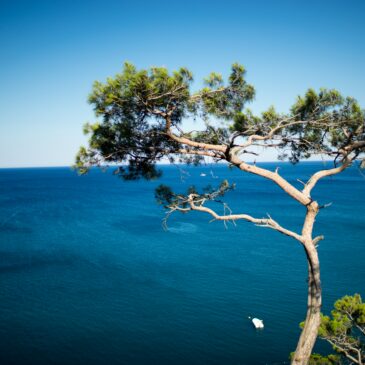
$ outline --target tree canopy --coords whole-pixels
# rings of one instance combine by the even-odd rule
[[[147,70],[138,70],[133,64],[125,63],[122,72],[103,82],[95,82],[89,98],[99,122],[85,125],[84,130],[90,137],[88,148],[81,148],[76,159],[76,166],[80,172],[85,172],[92,165],[124,164],[118,168],[117,173],[125,179],[136,179],[141,177],[149,179],[161,176],[156,163],[167,157],[170,161],[198,162],[204,157],[208,156],[215,160],[229,160],[227,152],[232,150],[242,155],[255,152],[252,147],[262,146],[275,149],[280,159],[287,159],[294,163],[317,154],[329,156],[339,163],[349,163],[360,156],[365,150],[364,111],[353,97],[343,97],[338,91],[330,89],[313,90],[309,89],[303,96],[299,96],[287,114],[280,114],[272,107],[256,116],[245,106],[254,99],[256,89],[246,81],[246,70],[241,64],[233,64],[228,79],[224,80],[221,74],[213,72],[204,81],[205,86],[196,92],[192,92],[193,76],[189,69],[183,68],[171,73],[164,67],[153,67]],[[182,122],[188,118],[201,118],[205,123],[205,129],[198,131],[182,131]],[[218,150],[209,148],[209,145],[219,145]]]

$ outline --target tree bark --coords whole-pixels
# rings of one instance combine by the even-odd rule
[[[320,315],[322,300],[322,294],[320,280],[320,269],[318,257],[316,250],[314,249],[315,254],[313,256],[310,263],[308,265],[308,294],[307,313],[303,329],[299,339],[295,353],[291,363],[294,365],[304,365],[308,364],[310,356],[316,340],[321,319],[320,320]]]
[[[321,320],[320,316],[322,301],[322,292],[320,278],[320,265],[317,250],[312,238],[313,225],[319,208],[317,202],[312,202],[307,208],[307,213],[302,233],[304,238],[303,243],[307,258],[308,264],[308,288],[307,311],[305,322],[292,361],[292,365],[307,365],[309,361],[314,345],[316,341]]]

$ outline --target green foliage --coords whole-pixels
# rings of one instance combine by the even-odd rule
[[[329,342],[335,351],[351,360],[351,357],[358,359],[358,351],[359,351],[364,362],[365,359],[365,341],[365,303],[363,303],[360,294],[356,294],[352,296],[345,296],[335,302],[334,307],[331,313],[331,317],[321,314],[321,323],[319,331],[319,337]]]
[[[319,93],[310,88],[303,97],[299,96],[296,102],[291,109],[291,117],[297,122],[284,129],[282,148],[290,148],[290,155],[286,154],[281,155],[285,158],[287,157],[293,162],[298,162],[300,159],[307,158],[316,153],[320,153],[329,154],[337,151],[346,146],[346,144],[362,141],[365,139],[365,131],[364,127],[365,113],[360,107],[356,100],[352,98],[345,98],[336,90],[320,89]],[[361,152],[365,151],[362,147]],[[297,138],[290,138],[294,136]]]
[[[77,155],[75,166],[81,173],[87,172],[90,166],[99,165],[112,165],[127,164],[129,167],[119,167],[117,174],[125,179],[134,179],[142,177],[148,179],[155,178],[161,175],[155,164],[166,156],[174,162],[180,146],[166,135],[166,116],[168,115],[172,126],[179,126],[184,118],[190,116],[202,116],[206,118],[210,116],[227,119],[243,107],[244,103],[252,99],[254,95],[254,89],[244,81],[244,68],[238,64],[232,65],[232,72],[226,86],[221,75],[213,72],[206,80],[206,87],[192,95],[189,90],[194,77],[188,69],[182,68],[171,73],[164,67],[152,67],[147,70],[138,70],[133,64],[125,63],[122,72],[103,82],[95,82],[88,101],[93,105],[96,116],[102,120],[92,125],[88,124],[84,125],[84,132],[90,136],[88,149],[82,148]],[[195,138],[211,143],[227,142],[228,138],[227,128],[215,128],[208,125],[206,131],[198,134]],[[180,162],[200,163],[202,156],[184,156],[177,157]]]
[[[340,365],[342,364],[340,356],[331,354],[327,356],[323,356],[319,354],[312,354],[310,357],[308,365]],[[290,359],[291,361],[294,354],[295,353],[291,353],[290,355]]]
[[[170,75],[165,68],[154,67],[149,70],[138,71],[131,63],[125,63],[122,73],[118,74],[113,78],[108,78],[105,83],[95,82],[88,101],[93,105],[96,116],[102,118],[102,122],[92,125],[85,125],[84,132],[90,135],[88,151],[82,148],[76,158],[76,166],[82,173],[86,172],[89,166],[103,164],[112,164],[129,163],[129,168],[118,168],[118,175],[126,179],[133,179],[141,177],[148,179],[159,177],[160,173],[154,164],[165,156],[167,151],[174,150],[178,147],[164,133],[165,127],[160,118],[151,112],[156,109],[166,111],[167,104],[175,106],[171,118],[175,123],[179,123],[187,108],[187,102],[190,96],[189,86],[192,81],[192,75],[187,69],[181,68]]]
[[[223,144],[228,143],[229,139],[229,134],[226,128],[222,127],[217,127],[209,125],[207,125],[204,131],[197,131],[193,133],[185,135],[193,141],[215,144]]]
[[[232,65],[231,73],[228,79],[228,83],[225,84],[221,75],[213,72],[205,80],[206,87],[201,90],[193,96],[198,102],[204,116],[210,115],[226,120],[232,120],[236,114],[241,111],[246,103],[252,101],[255,95],[254,87],[246,82],[245,77],[245,70],[243,66],[236,63]]]
[[[158,204],[163,205],[166,209],[176,201],[175,196],[175,195],[170,187],[162,184],[155,189],[155,198]]]
[[[322,337],[337,336],[342,335],[347,336],[351,336],[354,325],[365,327],[365,303],[363,303],[360,294],[356,294],[352,296],[345,296],[335,302],[334,307],[335,309],[331,311],[332,317],[322,315],[319,335]]]
[[[309,365],[339,365],[342,363],[340,357],[332,354],[327,356],[323,356],[319,354],[312,354],[309,361]]]
[[[245,111],[238,112],[234,115],[233,120],[233,124],[231,127],[231,131],[241,133],[246,135],[250,135],[255,134],[262,135],[261,128],[260,129],[261,119],[254,115],[250,109],[246,109]]]
[[[180,153],[186,146],[171,138],[171,133],[201,143],[227,146],[227,151],[236,145],[236,139],[247,141],[250,136],[262,137],[262,146],[275,147],[279,152],[279,158],[288,159],[294,163],[316,154],[326,154],[333,157],[347,155],[349,146],[356,157],[365,151],[365,114],[355,99],[343,97],[338,91],[329,89],[309,90],[303,96],[299,96],[288,114],[278,114],[272,106],[260,115],[256,115],[244,106],[255,97],[255,90],[245,79],[246,70],[238,63],[233,64],[227,80],[220,74],[213,72],[206,78],[204,87],[195,93],[191,92],[193,77],[191,72],[184,67],[170,73],[165,67],[155,67],[139,70],[130,63],[125,63],[121,73],[109,78],[104,82],[95,82],[89,99],[99,120],[94,124],[85,124],[84,131],[89,137],[89,147],[80,149],[74,166],[82,173],[87,172],[90,166],[120,166],[116,174],[125,179],[135,179],[140,178],[151,179],[159,177],[161,173],[155,164],[161,161],[180,162],[198,164],[205,158],[199,153]],[[204,131],[183,133],[181,125],[185,118],[201,118],[207,123]],[[216,158],[229,161],[229,156],[220,155]],[[222,125],[216,126],[218,120]]]

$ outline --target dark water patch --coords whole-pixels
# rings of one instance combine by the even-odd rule
[[[187,235],[195,233],[199,230],[198,225],[192,223],[180,222],[174,222],[174,223],[167,226],[167,232],[169,232],[175,234],[187,234]]]
[[[146,235],[150,235],[154,233],[161,232],[163,228],[162,222],[162,217],[157,215],[154,216],[144,215],[143,214],[139,215],[137,220],[133,217],[124,216],[122,212],[120,214],[121,218],[119,218],[110,223],[110,226],[114,229],[129,234]]]
[[[46,253],[41,251],[37,252],[32,251],[28,252],[18,252],[20,251],[12,252],[0,251],[0,273],[7,273],[11,272],[13,273],[25,271],[31,271],[31,270],[44,268],[52,266],[68,266],[72,265],[75,261],[75,256],[61,252]]]
[[[0,224],[0,232],[2,232],[8,234],[24,234],[28,235],[33,233],[33,229],[29,227],[16,224],[12,223],[2,223],[4,224]]]

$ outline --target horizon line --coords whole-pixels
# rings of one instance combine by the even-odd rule
[[[0,170],[11,169],[35,169],[40,168],[44,169],[49,168],[69,168],[70,170],[74,169],[72,165],[58,165],[46,166],[0,166]],[[301,163],[323,163],[334,162],[331,160],[310,160],[300,161],[296,163],[293,163],[289,161],[272,160],[268,161],[257,161],[256,164],[267,163],[276,163],[281,164],[286,163],[294,165]],[[161,166],[184,165],[188,165],[185,163],[177,163],[173,164],[169,163],[161,163],[156,165]],[[210,162],[206,164],[213,165],[211,164],[222,165],[226,165],[225,163],[215,162]],[[111,168],[123,165],[121,164],[120,165],[110,166],[106,167],[105,165],[104,168]],[[254,162],[248,160],[247,164],[253,164]],[[191,165],[194,167],[199,167],[204,166],[202,163],[201,165],[195,166]],[[97,168],[100,166],[92,166],[91,168]],[[104,166],[99,167],[101,168]]]

